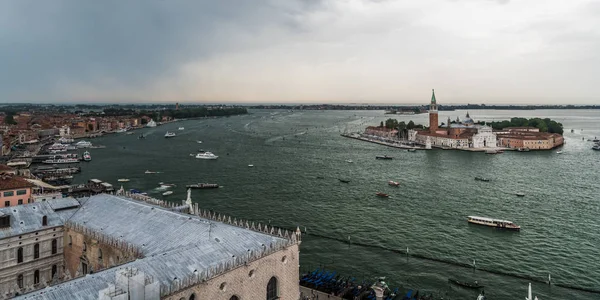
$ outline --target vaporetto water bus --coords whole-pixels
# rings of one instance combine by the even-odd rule
[[[468,222],[474,224],[487,226],[502,229],[518,231],[520,230],[520,226],[517,225],[510,221],[498,219],[489,218],[485,217],[473,216],[468,216]]]

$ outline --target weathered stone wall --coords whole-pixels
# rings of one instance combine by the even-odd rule
[[[58,227],[53,227],[30,233],[14,236],[0,240],[0,299],[17,292],[22,293],[26,291],[31,291],[48,285],[52,280],[52,266],[56,264],[57,278],[61,278],[64,264],[63,255],[63,226]],[[23,262],[18,263],[17,255],[19,247],[23,249]],[[19,275],[23,275],[23,290],[18,287],[17,280]],[[34,245],[39,243],[39,258],[34,258]],[[34,285],[34,274],[37,269],[39,272],[39,284]],[[52,255],[52,240],[56,240],[57,246],[56,253]]]
[[[183,299],[188,300],[193,295],[196,300],[204,299],[217,300],[228,300],[234,295],[241,299],[266,299],[267,284],[272,277],[277,278],[278,282],[279,299],[284,300],[297,300],[299,296],[299,258],[298,243],[289,247],[230,271],[224,274],[171,295],[162,299],[177,300]]]
[[[87,274],[98,271],[126,263],[135,260],[136,256],[133,252],[126,249],[119,248],[104,242],[100,239],[85,234],[67,226],[65,227],[64,242],[65,246],[64,251],[65,267],[71,278],[83,276],[82,262],[87,264]]]

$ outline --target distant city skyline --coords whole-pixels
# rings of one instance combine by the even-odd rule
[[[66,0],[44,2],[25,0],[0,1],[0,103],[151,103],[322,104],[427,105],[434,87],[439,104],[533,105],[586,104],[600,103],[596,86],[600,64],[600,2],[589,0],[562,1],[454,0],[393,1],[387,0],[346,0],[169,1],[149,0],[86,2]]]

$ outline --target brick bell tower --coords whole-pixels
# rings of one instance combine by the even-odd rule
[[[429,129],[430,133],[435,133],[438,129],[438,107],[436,102],[435,93],[433,89],[432,90],[432,96],[429,111]]]

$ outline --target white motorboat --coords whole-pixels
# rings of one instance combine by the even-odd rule
[[[148,170],[147,170],[146,169],[145,174],[156,174],[161,172],[152,171]]]
[[[131,180],[126,178],[125,178],[121,178],[116,181],[121,182],[128,182]]]
[[[555,153],[559,154],[562,154],[563,152],[564,151],[560,150]]]
[[[174,137],[177,135],[173,132],[166,132],[165,136],[163,137],[168,138]]]
[[[198,153],[196,156],[196,158],[201,159],[209,159],[213,160],[218,158],[218,156],[217,156],[212,153],[207,151],[208,152]]]
[[[249,164],[248,167],[254,167],[254,165],[253,164]]]
[[[90,152],[86,151],[83,154],[83,160],[86,161],[90,161],[92,160]]]
[[[148,127],[152,128],[157,126],[157,125],[155,121],[151,119],[146,125],[146,127]]]
[[[125,133],[127,130],[125,128],[121,128],[117,130],[116,133]]]
[[[524,197],[525,195],[526,194],[522,192],[518,192],[517,191],[516,196],[520,197]]]
[[[179,127],[178,130],[184,130],[186,128],[182,127]]]
[[[164,196],[167,196],[173,194],[173,191],[167,191],[161,194]]]
[[[198,144],[202,144],[202,141],[200,140],[197,141]]]
[[[353,163],[353,161],[351,160],[346,160],[347,163]]]

